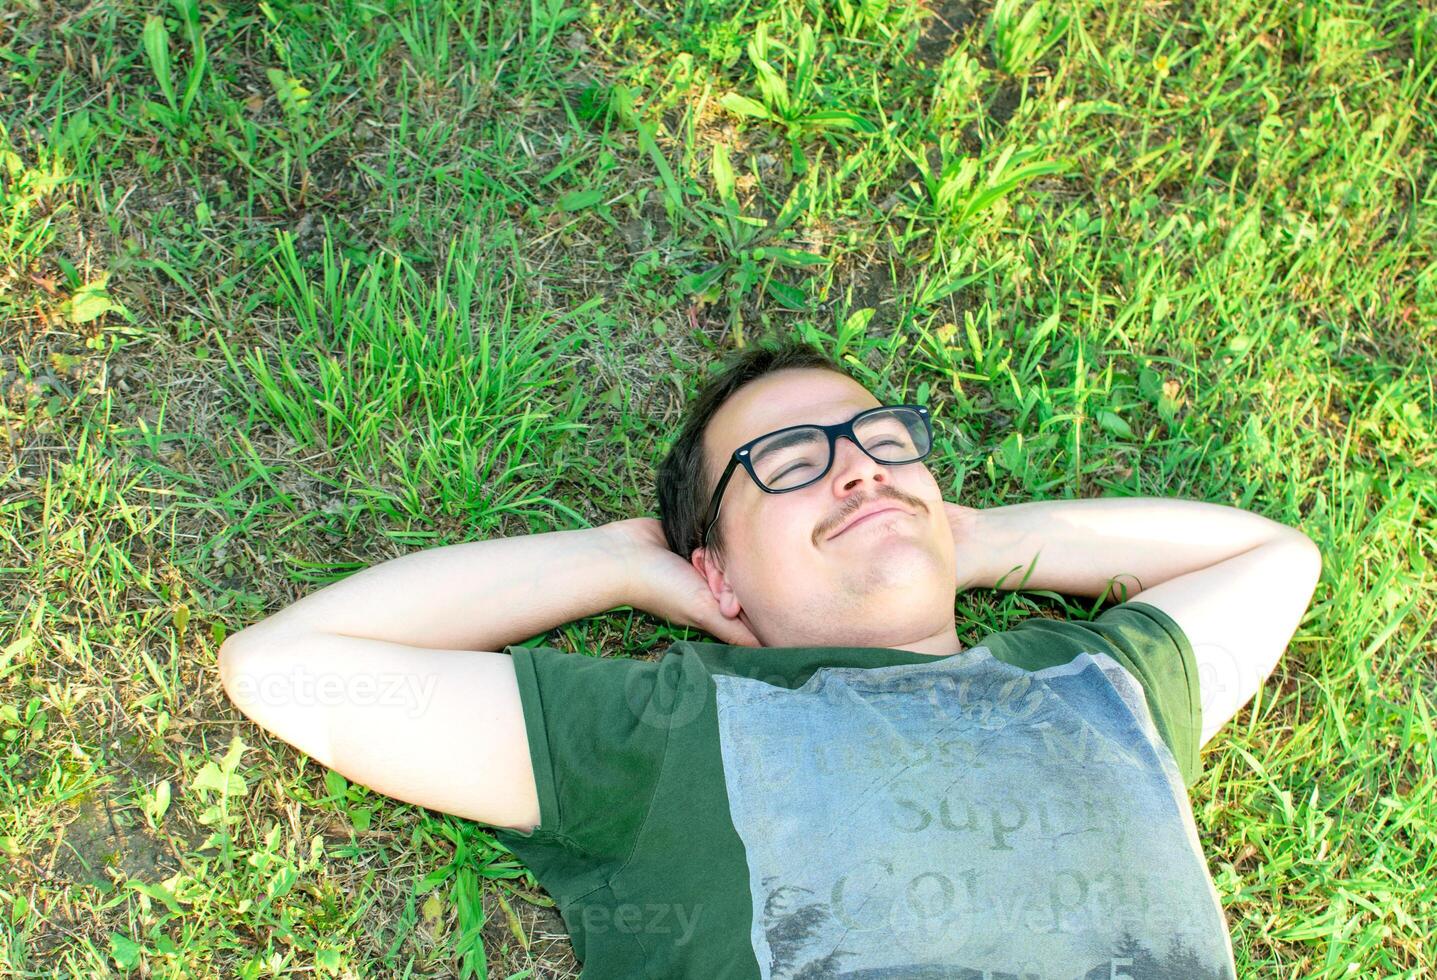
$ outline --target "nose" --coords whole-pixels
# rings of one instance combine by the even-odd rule
[[[851,490],[866,477],[878,481],[888,480],[887,465],[871,458],[854,440],[846,436],[841,436],[836,440],[834,448],[833,477],[845,493]]]

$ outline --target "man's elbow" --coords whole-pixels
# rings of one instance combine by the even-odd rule
[[[1304,537],[1308,543],[1312,557],[1315,578],[1320,578],[1322,566],[1322,553],[1320,548],[1316,542],[1309,536],[1304,533]]]
[[[1295,573],[1307,587],[1304,595],[1309,601],[1321,577],[1323,561],[1321,549],[1313,539],[1303,532],[1294,530],[1294,545],[1297,556],[1295,560]]]
[[[222,687],[236,708],[254,724],[304,752],[315,760],[332,767],[332,715],[328,698],[317,691],[316,669],[308,661],[314,651],[306,647],[313,639],[251,626],[222,642],[217,655],[217,663]]]
[[[223,641],[217,653],[217,666],[222,688],[233,704],[247,717],[263,727],[272,728],[274,711],[266,711],[262,694],[276,686],[270,678],[282,668],[280,661],[284,648],[269,631],[251,626],[230,636]]]
[[[1305,617],[1320,578],[1322,570],[1322,553],[1316,542],[1303,532],[1294,529],[1291,540],[1291,556],[1287,567],[1283,574],[1287,581],[1286,591],[1291,598],[1291,607],[1296,607],[1296,617],[1287,621],[1289,627],[1284,632],[1283,642],[1275,644],[1271,656],[1259,658],[1261,680],[1266,681],[1288,649],[1292,637],[1298,626]]]
[[[237,641],[239,634],[233,634],[222,642],[216,655],[218,670],[222,687],[229,697],[234,700],[234,687],[238,670],[238,662],[242,655],[240,645]]]
[[[257,679],[256,648],[251,638],[244,637],[243,631],[224,639],[217,653],[217,666],[222,688],[233,704],[249,717],[254,719],[253,704]]]

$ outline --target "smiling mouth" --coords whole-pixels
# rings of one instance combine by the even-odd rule
[[[902,514],[901,508],[894,507],[874,512],[849,525],[833,536],[835,538],[854,528],[865,524],[876,518],[895,513]]]

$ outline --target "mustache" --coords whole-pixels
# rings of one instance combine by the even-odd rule
[[[825,539],[854,513],[871,503],[877,501],[887,501],[906,506],[915,514],[926,513],[928,509],[922,500],[893,487],[884,486],[875,493],[866,497],[849,500],[832,518],[817,527],[814,534],[815,542]]]

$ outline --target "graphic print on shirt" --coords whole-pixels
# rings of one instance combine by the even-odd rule
[[[983,646],[928,663],[872,668],[820,668],[796,690],[737,676],[715,676],[720,744],[732,820],[746,850],[753,907],[751,942],[764,980],[993,977],[1021,978],[1150,977],[1232,980],[1230,943],[1176,765],[1151,720],[1141,689],[1107,654],[1082,654],[1061,666],[1031,673],[998,660]]]

